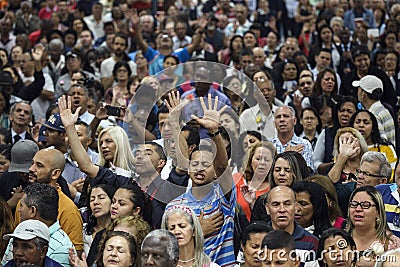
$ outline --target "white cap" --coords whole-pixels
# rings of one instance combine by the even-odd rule
[[[373,75],[367,75],[360,80],[358,81],[353,81],[352,84],[355,87],[362,87],[360,88],[368,93],[374,93],[372,92],[376,89],[381,89],[383,92],[383,84],[381,80],[375,76]]]
[[[38,220],[26,220],[22,222],[17,226],[12,234],[8,234],[3,236],[4,241],[5,240],[9,240],[11,238],[16,238],[24,240],[30,240],[36,237],[42,238],[43,239],[49,242],[50,240],[50,234],[49,229],[46,224]]]

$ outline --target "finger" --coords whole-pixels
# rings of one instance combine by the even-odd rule
[[[229,106],[225,105],[219,110],[219,113],[223,113],[221,112],[225,111],[225,109]]]
[[[198,123],[202,120],[198,117],[194,115],[190,115],[192,116],[190,117]]]
[[[203,110],[203,111],[207,110],[205,105],[204,98],[202,97],[200,97],[200,103]]]
[[[204,215],[204,213],[202,209],[199,216],[199,219],[203,219]]]
[[[211,94],[208,94],[207,98],[208,100],[208,108],[209,110],[213,110],[212,101]]]
[[[86,259],[87,257],[85,252],[82,252],[82,259],[85,263],[86,261]]]

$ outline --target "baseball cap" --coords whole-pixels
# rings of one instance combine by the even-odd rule
[[[53,113],[49,118],[44,124],[45,127],[55,130],[59,132],[65,133],[65,129],[62,123],[61,118],[59,113]]]
[[[20,140],[14,144],[11,150],[11,163],[8,170],[10,172],[18,172],[29,173],[29,169],[32,163],[32,159],[39,149],[37,145],[34,141],[24,139],[26,140]]]
[[[81,58],[81,57],[78,53],[71,51],[70,51],[66,54],[65,58],[67,59],[69,57],[77,58]]]
[[[361,80],[357,81],[353,81],[352,84],[355,88],[362,87],[360,88],[368,93],[374,93],[372,92],[376,89],[380,89],[383,90],[383,84],[381,80],[375,76],[373,75],[366,75],[368,76],[364,76]]]
[[[17,226],[12,234],[7,234],[3,236],[3,240],[8,240],[12,238],[16,238],[24,240],[30,240],[36,237],[42,238],[43,239],[49,242],[50,240],[50,234],[49,229],[46,224],[38,220],[26,220],[22,222]]]

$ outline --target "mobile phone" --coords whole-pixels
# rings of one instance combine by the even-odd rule
[[[113,116],[120,117],[121,113],[121,109],[120,107],[112,106],[106,106],[107,115]]]

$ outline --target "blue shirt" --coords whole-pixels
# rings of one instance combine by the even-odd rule
[[[396,236],[400,237],[400,198],[397,183],[393,183],[391,184],[381,184],[376,186],[376,188],[382,195],[383,200],[385,207],[387,223],[390,229]]]
[[[43,267],[61,267],[63,266],[59,263],[51,259],[47,256],[46,256],[44,260],[44,264]],[[8,262],[4,267],[17,267],[17,266],[14,261],[15,260],[12,260]]]
[[[164,55],[161,54],[158,50],[154,50],[153,48],[149,46],[144,56],[148,62],[149,66],[149,75],[154,75],[160,72],[164,69],[163,67]],[[187,47],[175,50],[172,54],[178,57],[179,61],[183,63],[187,62],[190,58],[189,52]]]
[[[74,248],[74,246],[66,233],[62,230],[58,221],[57,220],[54,224],[49,227],[50,235],[50,240],[48,250],[46,255],[52,259],[56,261],[62,265],[62,266],[67,267],[71,266],[69,262],[69,248]]]

